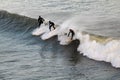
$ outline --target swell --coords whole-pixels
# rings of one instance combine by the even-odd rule
[[[86,24],[91,26],[92,25],[96,24],[97,21],[97,24],[101,23],[102,20],[100,20],[95,17],[95,20],[93,21],[84,19],[85,20],[81,21],[81,24],[83,23],[84,25],[76,25],[75,20],[73,19],[69,19],[66,21],[64,21],[62,25],[56,26],[55,24],[56,28],[57,29],[50,31],[49,31],[46,25],[42,25],[40,28],[36,28],[32,33],[33,35],[37,36],[41,35],[41,39],[45,40],[50,38],[56,35],[58,36],[58,41],[59,41],[61,45],[67,45],[72,42],[71,41],[76,40],[76,39],[80,41],[80,43],[77,49],[80,53],[80,54],[84,54],[83,55],[95,60],[100,61],[110,62],[114,67],[119,68],[120,66],[120,60],[119,56],[120,50],[119,51],[120,45],[120,41],[119,39],[107,36],[103,36],[95,34],[92,34],[88,32],[85,32],[86,29],[84,28]],[[69,29],[72,29],[75,33],[75,35],[72,40],[71,39],[71,37],[69,37],[66,35],[64,35],[69,33]],[[109,30],[109,25],[108,27],[107,21],[104,26],[107,27],[107,25]],[[113,26],[111,27],[114,27],[114,23]],[[83,18],[83,16],[81,17]]]
[[[22,38],[26,38],[24,37],[29,35],[29,37],[33,37],[31,36],[30,35],[30,31],[32,31],[35,27],[36,29],[37,24],[37,20],[35,19],[30,18],[23,16],[18,15],[16,14],[12,14],[5,11],[0,11],[0,33],[5,36],[7,37],[8,36],[13,37],[17,36],[15,37]],[[10,34],[12,35],[9,35]]]
[[[38,24],[36,19],[31,18],[23,16],[20,16],[16,14],[11,14],[5,11],[0,11],[0,34],[1,41],[3,38],[3,41],[1,42],[5,43],[4,39],[6,39],[8,42],[10,37],[10,40],[16,39],[17,40],[16,43],[20,42],[24,42],[24,44],[28,44],[32,45],[37,44],[39,45],[40,40],[38,36],[38,38],[36,38],[30,34],[33,30],[33,35],[35,35],[37,34],[37,36],[41,35],[41,33],[44,34],[40,37],[44,40],[45,40],[56,35],[58,36],[58,42],[59,40],[60,44],[65,45],[69,44],[72,40],[70,40],[70,38],[62,34],[65,34],[68,30],[68,29],[72,28],[75,32],[76,34],[73,40],[77,40],[76,39],[80,41],[80,44],[77,49],[80,53],[92,59],[94,59],[100,61],[104,61],[112,63],[113,66],[116,67],[120,67],[119,60],[120,62],[119,55],[119,40],[114,39],[109,37],[101,36],[97,36],[97,35],[84,32],[83,33],[82,27],[84,30],[84,26],[83,28],[82,26],[80,30],[74,26],[75,27],[71,27],[75,24],[70,25],[72,26],[67,25],[70,24],[69,21],[64,21],[62,25],[58,26],[58,28],[57,29],[50,32],[49,33],[48,27],[44,26],[44,25],[41,27],[36,29],[37,26],[38,28]],[[40,31],[44,31],[40,33],[38,33],[36,31],[36,30]],[[50,40],[51,43],[54,40]],[[50,42],[48,41],[46,44],[47,44]],[[77,45],[79,44],[78,42]],[[9,45],[8,43],[7,45]],[[34,33],[35,31],[35,34]],[[38,40],[35,40],[36,39]],[[31,49],[32,51],[32,48]]]
[[[39,36],[37,37],[32,35],[32,31],[38,27],[38,24],[37,19],[32,18],[24,16],[19,15],[17,14],[13,14],[6,11],[0,11],[0,44],[1,42],[0,47],[1,48],[0,52],[5,54],[5,53],[9,52],[13,53],[14,52],[19,52],[17,53],[26,51],[30,52],[28,51],[38,52],[36,51],[40,52],[40,54],[42,53],[41,48],[44,52],[44,47],[46,46],[52,47],[48,45],[51,45],[51,43],[55,43],[54,44],[54,45],[52,44],[52,46],[53,48],[53,46],[57,46],[58,44],[57,39],[56,41],[56,37],[53,38],[45,41],[41,40]],[[73,47],[77,48],[78,44],[76,42],[76,41],[72,43],[75,43],[70,46],[69,44],[69,47],[72,47],[74,49]],[[56,48],[60,47],[59,45],[58,47]],[[55,49],[54,51],[56,51]]]

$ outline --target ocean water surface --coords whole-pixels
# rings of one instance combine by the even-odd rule
[[[120,1],[118,0],[62,0],[0,0],[0,80],[120,80],[120,73],[119,66],[120,68],[119,57],[120,53],[119,49],[120,27],[120,17],[119,19],[120,12],[119,5]],[[75,39],[78,38],[67,45],[63,40],[70,40],[67,38],[63,38],[64,36],[61,37],[61,33],[52,32],[57,36],[50,38],[53,34],[51,35],[47,32],[41,36],[36,36],[32,35],[33,31],[38,27],[37,19],[39,15],[40,15],[46,19],[54,22],[61,27],[56,31],[66,30],[70,28],[74,29],[76,34]],[[42,25],[41,28],[46,26]]]

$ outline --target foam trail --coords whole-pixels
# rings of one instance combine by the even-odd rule
[[[32,35],[33,35],[37,36],[42,34],[46,32],[46,28],[44,27],[40,28],[36,28],[32,33]]]
[[[50,32],[49,31],[47,24],[48,26],[48,20],[46,20],[42,23],[45,23],[43,24],[39,27],[34,30],[33,29],[32,35],[38,36],[46,32]],[[45,24],[45,25],[44,26],[44,24]]]
[[[41,36],[41,39],[45,40],[50,38],[51,37],[52,37],[58,34],[59,28],[58,26],[56,29],[51,31],[47,32]]]
[[[92,17],[94,18],[90,17],[83,16],[79,18],[77,17],[78,18],[73,18],[66,20],[68,21],[63,22],[63,24],[58,27],[54,30],[50,31],[49,32],[46,26],[45,30],[43,27],[40,27],[40,31],[42,32],[37,31],[39,32],[36,31],[36,33],[41,33],[45,32],[44,33],[41,37],[44,41],[45,40],[56,35],[58,36],[58,41],[59,41],[61,45],[65,45],[69,44],[72,41],[70,36],[69,38],[67,35],[69,33],[69,29],[73,29],[74,33],[75,31],[75,36],[73,37],[73,41],[74,40],[78,39],[80,42],[80,43],[77,49],[80,53],[81,54],[82,54],[87,57],[95,60],[100,61],[110,62],[114,67],[119,68],[120,66],[120,41],[119,39],[115,39],[108,37],[104,37],[90,34],[86,32],[84,32],[84,27],[80,27],[80,25],[76,25],[76,23],[80,23],[81,25],[82,26],[94,26],[94,24],[98,23],[98,24],[105,20],[105,18],[101,19],[103,18],[95,17],[96,16]],[[82,22],[78,22],[77,20],[81,21]],[[109,26],[105,24],[104,26]],[[82,20],[79,20],[80,19]]]

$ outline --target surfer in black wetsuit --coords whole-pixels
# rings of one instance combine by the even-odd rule
[[[41,26],[41,23],[42,25],[44,21],[45,21],[40,15],[38,19],[39,26]]]
[[[51,21],[49,21],[49,29],[51,32],[51,28],[52,26],[55,30],[55,24]]]
[[[74,31],[71,29],[69,29],[68,38],[71,32],[71,40],[72,40],[74,35],[75,35]]]

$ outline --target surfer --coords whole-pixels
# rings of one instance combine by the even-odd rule
[[[55,24],[51,21],[49,21],[49,29],[51,32],[51,28],[52,26],[55,30]]]
[[[74,31],[71,29],[69,29],[68,38],[71,32],[71,40],[72,40],[74,35],[75,35]]]
[[[38,19],[39,26],[41,26],[41,23],[42,25],[44,21],[45,21],[40,15]]]

